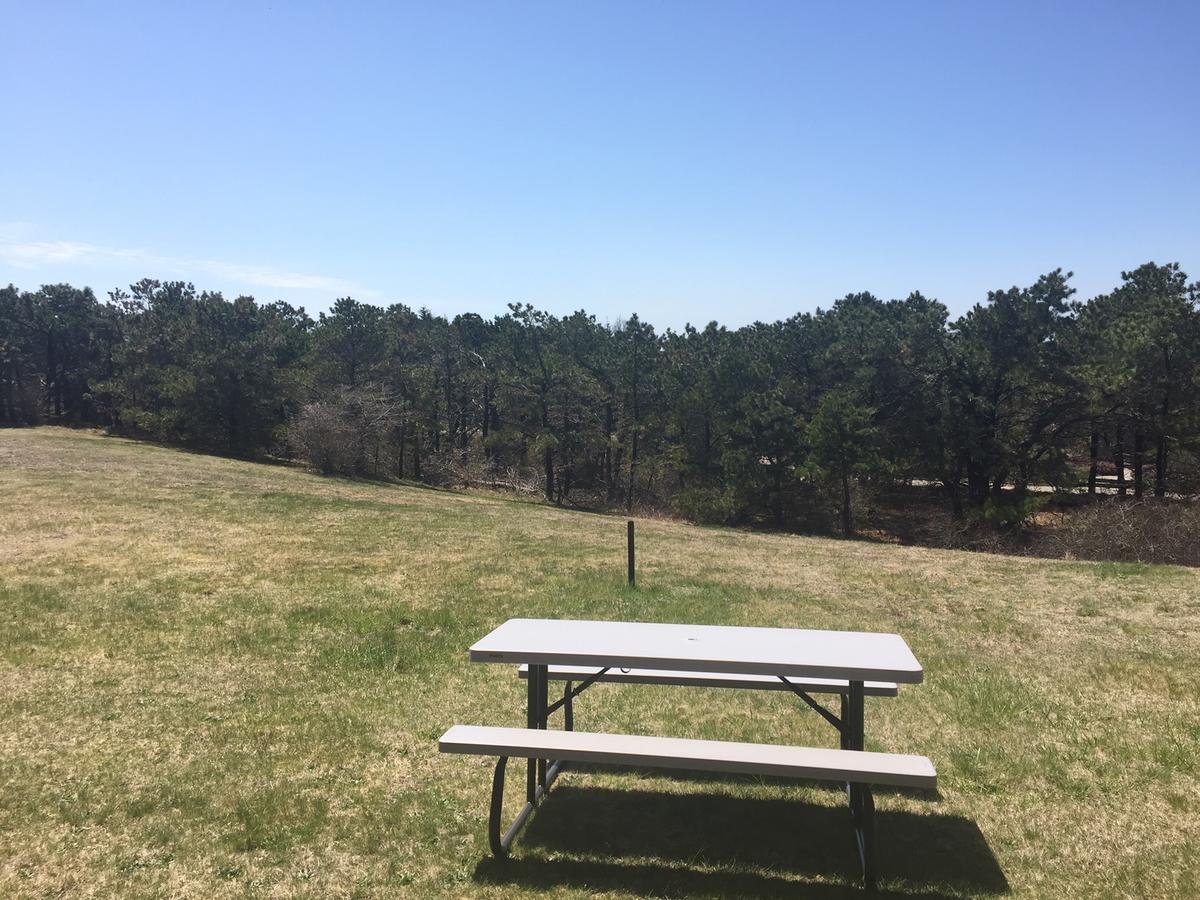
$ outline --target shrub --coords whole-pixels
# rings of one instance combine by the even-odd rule
[[[399,423],[399,402],[386,391],[376,386],[356,389],[345,389],[328,398],[304,405],[288,428],[288,442],[297,454],[323,474],[378,475],[389,470],[392,449],[389,436]]]
[[[1005,497],[998,500],[990,497],[978,513],[980,520],[994,529],[1003,532],[1018,532],[1030,528],[1035,522],[1037,514],[1043,510],[1049,502],[1050,496],[1032,494],[1019,497]]]
[[[346,471],[352,463],[352,437],[344,419],[334,404],[323,402],[314,402],[303,406],[289,428],[288,443],[298,456],[305,460],[310,466],[323,474],[333,474]]]
[[[737,504],[732,491],[727,488],[699,486],[681,489],[674,499],[675,510],[690,521],[706,524],[726,524],[736,519],[738,512]]]
[[[1033,536],[1033,550],[1040,555],[1127,562],[1147,562],[1200,566],[1200,506],[1193,502],[1152,499],[1132,501],[1115,498],[1105,498],[1065,513],[1055,525],[1038,529]]]

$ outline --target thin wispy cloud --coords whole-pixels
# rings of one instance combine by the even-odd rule
[[[10,242],[0,242],[0,259],[19,268],[32,268],[40,264],[69,262],[86,260],[95,255],[96,248],[87,243],[66,241]]]
[[[140,248],[112,248],[86,242],[62,240],[48,241],[14,240],[0,230],[0,262],[18,269],[30,270],[49,265],[83,265],[128,269],[132,264],[140,267],[138,275],[173,276],[201,282],[204,276],[246,287],[325,292],[336,294],[352,294],[363,299],[378,299],[380,292],[342,278],[284,270],[269,266],[159,255]]]

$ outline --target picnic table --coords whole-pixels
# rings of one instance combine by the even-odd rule
[[[926,757],[864,751],[866,695],[895,696],[897,684],[919,684],[924,672],[903,638],[897,634],[762,627],[511,618],[470,647],[471,661],[516,665],[527,682],[526,729],[455,725],[441,737],[442,751],[497,756],[489,830],[494,855],[504,858],[513,839],[567,762],[608,763],[845,781],[866,885],[874,887],[872,783],[932,789],[936,784],[936,773]],[[573,731],[573,700],[598,681],[792,691],[834,727],[840,736],[838,750],[651,736],[585,733]],[[505,766],[509,755],[528,759],[525,805],[505,834],[499,833]],[[842,702],[838,714],[825,707],[813,694],[837,694]],[[548,684],[552,679],[567,682],[562,698],[550,701]],[[549,717],[563,709],[564,731],[548,731]]]

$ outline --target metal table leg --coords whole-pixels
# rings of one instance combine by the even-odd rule
[[[539,719],[538,706],[540,694],[540,675],[537,670],[541,667],[530,665],[527,677],[527,728],[534,729],[539,727]],[[531,804],[535,801],[537,785],[537,761],[529,758],[527,770],[527,802]]]
[[[541,730],[546,730],[548,722],[548,667],[544,665],[530,667],[530,674],[533,675],[533,669],[537,670],[538,691],[537,702],[537,722],[536,727]],[[537,783],[544,791],[547,786],[547,760],[540,758],[537,762]]]
[[[874,859],[874,804],[870,784],[847,784],[849,802],[862,869],[865,888],[873,891],[876,886]],[[843,698],[843,715],[842,748],[848,750],[863,751],[865,744],[865,698],[863,681],[850,681],[848,693]]]

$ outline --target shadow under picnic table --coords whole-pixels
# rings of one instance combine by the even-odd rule
[[[506,861],[484,859],[475,870],[476,881],[546,887],[562,884],[664,896],[767,896],[803,890],[811,896],[861,896],[861,873],[848,809],[786,800],[558,785],[516,843],[517,857]],[[964,817],[877,809],[877,865],[883,894],[911,897],[938,897],[949,893],[1004,894],[1010,889],[1006,878],[976,823]],[[840,878],[841,884],[806,883],[787,876],[808,875]]]

